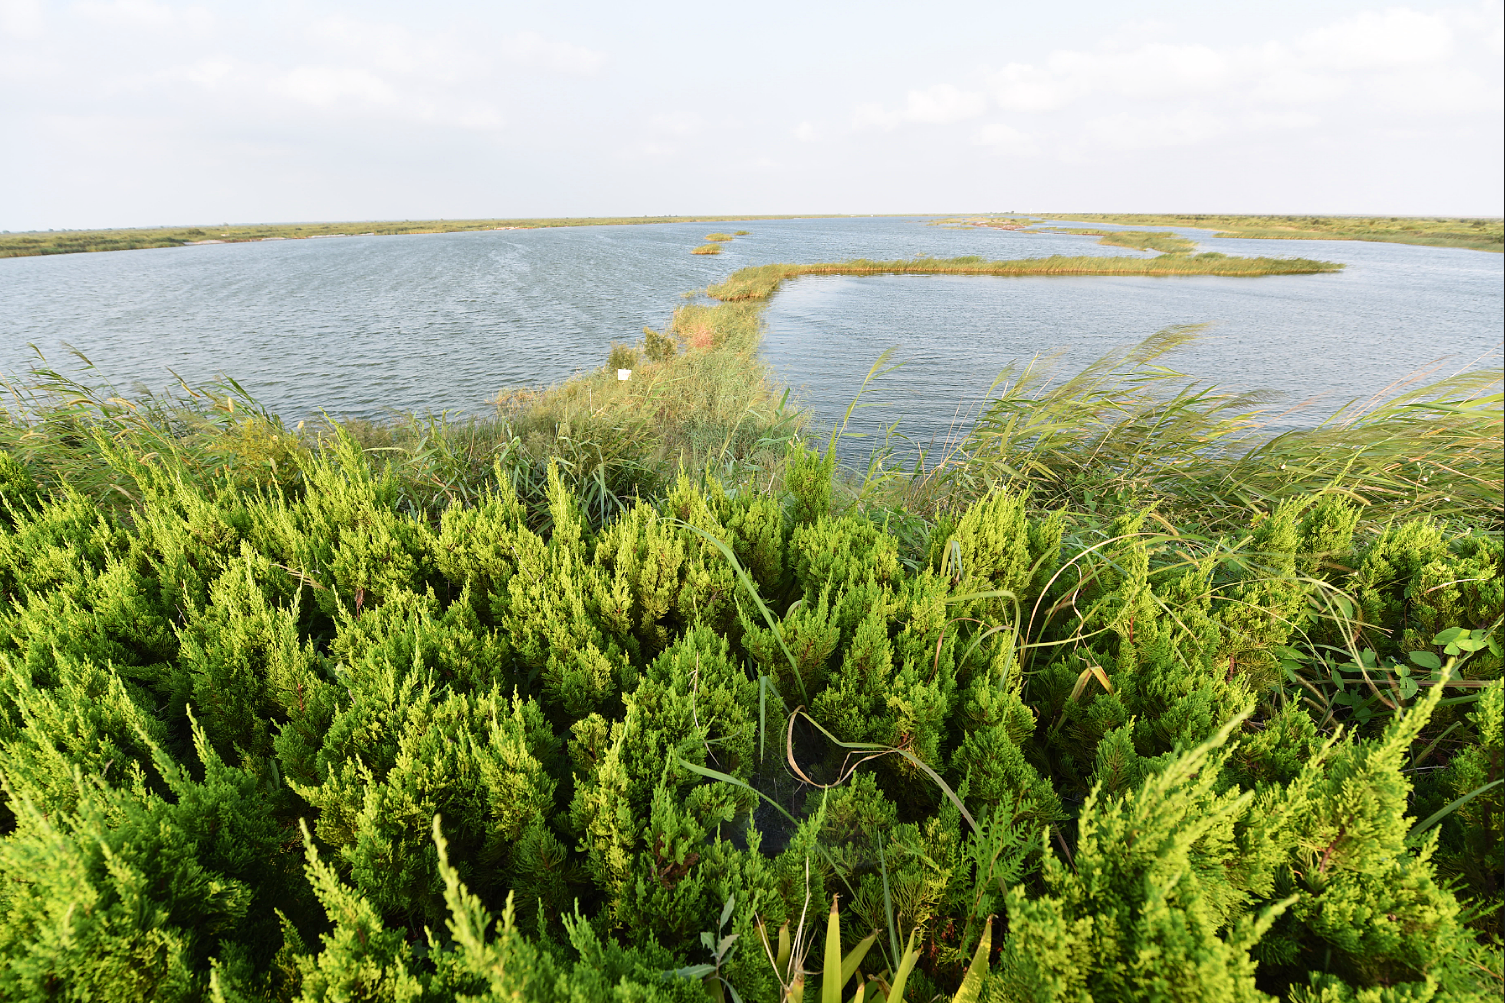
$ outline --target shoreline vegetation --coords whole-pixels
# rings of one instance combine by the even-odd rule
[[[1505,250],[1505,220],[1498,218],[1297,216],[1190,214],[1069,214],[1007,214],[957,217],[944,222],[1012,229],[1029,228],[1028,220],[1055,220],[1135,226],[1179,226],[1217,230],[1215,237],[1250,239],[1316,240],[1356,240],[1471,249],[1498,252]]]
[[[1152,259],[1097,256],[1059,256],[993,261],[975,255],[950,258],[919,257],[892,261],[853,260],[843,262],[800,264],[771,264],[744,268],[706,290],[709,296],[722,301],[759,300],[769,297],[784,280],[807,275],[970,275],[1020,277],[1035,276],[1143,276],[1203,275],[1235,277],[1329,273],[1343,270],[1343,264],[1302,258],[1234,257],[1215,252],[1188,255],[1179,253],[1163,254]],[[1143,246],[1143,241],[1120,246]]]
[[[1197,383],[1167,365],[1199,329],[1169,328],[1058,380],[1048,359],[1006,369],[963,437],[897,466],[882,446],[862,469],[837,465],[846,422],[817,435],[758,356],[763,310],[780,282],[805,274],[1123,274],[985,269],[1022,264],[965,259],[760,266],[737,271],[592,370],[549,389],[502,392],[494,417],[287,425],[232,382],[140,397],[42,368],[3,386],[0,438],[0,996],[305,1003],[340,999],[791,1003],[795,999],[1008,1000],[1129,998],[1486,1003],[1501,987],[1504,433],[1498,369],[1403,381],[1311,428],[1270,436],[1271,402]],[[1100,260],[1163,267],[1167,257]]]
[[[1234,258],[1214,253],[1197,255],[1164,254],[1152,259],[1121,257],[1057,257],[990,262],[979,257],[761,265],[741,268],[703,291],[713,304],[688,303],[678,308],[662,333],[646,327],[638,344],[613,344],[606,365],[545,389],[513,388],[498,395],[498,413],[521,430],[541,456],[551,435],[574,442],[588,425],[615,429],[636,443],[638,452],[660,463],[672,457],[697,470],[710,461],[742,457],[800,427],[759,356],[763,309],[782,283],[803,276],[940,275],[1014,276],[1203,275],[1238,277],[1323,273],[1341,270],[1340,264],[1302,259]],[[631,380],[617,380],[616,372],[633,369]]]
[[[1078,235],[1100,236],[1099,244],[1105,246],[1116,246],[1148,251],[1155,251],[1167,254],[1188,253],[1196,249],[1196,242],[1167,231],[1158,232],[1134,230],[1104,231],[1083,229],[1056,229],[1051,232],[1060,232]]]
[[[831,213],[827,215],[715,215],[561,218],[382,221],[130,228],[0,233],[0,258],[173,247],[201,244],[230,243],[298,239],[354,237],[568,227],[672,223],[839,218],[851,218]],[[736,235],[744,235],[749,231],[737,231]]]

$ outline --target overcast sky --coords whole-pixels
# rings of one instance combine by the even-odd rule
[[[191,3],[0,0],[0,230],[312,220],[724,213],[1026,211],[1171,211],[1497,215],[1502,214],[1502,3],[1378,5],[1342,0],[1264,0],[1256,4],[1190,2],[954,3],[620,3]]]

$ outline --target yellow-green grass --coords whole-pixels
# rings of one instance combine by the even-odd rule
[[[1125,225],[1198,227],[1220,231],[1216,236],[1255,239],[1361,240],[1475,249],[1498,252],[1505,248],[1505,221],[1499,218],[1423,217],[1295,216],[1202,214],[1050,214],[1041,218]]]
[[[1074,375],[1057,379],[1058,356],[1004,369],[972,428],[954,443],[926,459],[924,475],[902,483],[906,508],[944,507],[1004,485],[1029,490],[1035,503],[1048,510],[1108,497],[1142,506],[1155,502],[1157,515],[1222,532],[1239,532],[1253,513],[1269,513],[1285,501],[1335,491],[1361,504],[1368,526],[1425,514],[1461,525],[1500,527],[1502,462],[1501,370],[1478,369],[1428,384],[1429,372],[1417,372],[1370,399],[1349,402],[1316,426],[1272,434],[1267,427],[1291,413],[1264,393],[1222,391],[1169,368],[1172,355],[1197,340],[1204,324],[1163,329],[1135,347],[1109,352]]]
[[[991,262],[976,256],[945,259],[921,258],[893,261],[853,260],[844,262],[803,264],[771,264],[740,269],[722,282],[708,287],[708,295],[723,301],[763,300],[770,296],[784,280],[806,275],[950,274],[1008,276],[1036,276],[1141,275],[1145,276],[1210,275],[1237,277],[1322,273],[1342,270],[1343,264],[1299,258],[1241,258],[1212,253],[1195,255],[1167,255],[1149,259],[1095,256],[1056,256]]]
[[[720,459],[749,459],[766,446],[781,455],[784,442],[798,426],[798,418],[782,409],[781,390],[759,356],[763,303],[686,304],[677,309],[664,333],[645,331],[647,346],[614,345],[605,367],[579,374],[548,389],[506,389],[497,397],[498,414],[508,421],[529,453],[540,456],[558,451],[558,442],[631,441],[638,456],[649,462],[683,462],[695,468]],[[619,368],[632,371],[628,380],[617,379]]]
[[[722,247],[720,243],[708,243],[692,249],[691,253],[698,255],[716,255],[722,253]]]
[[[1135,230],[1107,231],[1084,229],[1063,229],[1054,231],[1071,234],[1097,236],[1101,238],[1098,243],[1105,246],[1118,246],[1141,250],[1176,254],[1189,252],[1195,249],[1196,242],[1167,231],[1149,231]]]
[[[734,234],[715,232],[706,235],[704,239],[708,242],[727,242],[733,240],[735,236]]]
[[[364,235],[384,235],[581,226],[735,221],[761,219],[840,218],[834,215],[772,216],[707,215],[703,216],[671,216],[428,220],[229,225],[48,231],[0,234],[0,257],[4,257],[172,247],[205,242],[231,242]]]

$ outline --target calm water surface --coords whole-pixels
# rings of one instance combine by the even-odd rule
[[[1065,254],[1137,255],[1084,237],[928,226],[920,219],[754,221],[718,258],[688,254],[707,232],[736,225],[698,223],[286,241],[0,260],[0,371],[15,374],[36,360],[30,342],[54,365],[74,366],[64,345],[76,346],[116,386],[168,387],[171,368],[192,383],[228,374],[289,419],[316,413],[376,417],[397,410],[478,412],[501,386],[549,383],[602,363],[611,340],[635,341],[644,325],[661,327],[685,291],[700,288],[749,263],[973,254],[1002,258]],[[766,357],[825,422],[840,415],[878,354],[892,345],[906,365],[873,395],[890,406],[858,412],[867,429],[893,421],[918,440],[942,433],[959,408],[971,407],[1008,362],[1064,348],[1063,371],[1169,324],[1213,322],[1208,338],[1174,361],[1187,372],[1241,388],[1269,388],[1295,399],[1324,394],[1329,401],[1367,393],[1441,356],[1455,369],[1501,349],[1502,256],[1483,252],[1350,242],[1215,240],[1189,229],[1208,248],[1231,254],[1297,255],[1346,262],[1340,275],[1251,278],[1158,278],[824,277],[795,280],[775,297],[767,315]]]

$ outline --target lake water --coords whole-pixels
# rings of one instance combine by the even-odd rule
[[[173,369],[192,384],[231,374],[269,407],[293,420],[319,412],[371,418],[406,410],[480,412],[501,386],[548,384],[603,363],[611,340],[635,341],[644,325],[662,327],[683,293],[704,287],[745,264],[976,254],[999,259],[1061,254],[1137,255],[1142,252],[1099,246],[1093,237],[938,227],[920,218],[752,221],[719,257],[690,255],[705,233],[737,225],[697,223],[280,241],[0,260],[0,372],[16,375],[37,359],[30,342],[58,369],[76,368],[66,344],[90,357],[99,378],[121,387],[169,387]],[[824,423],[840,416],[878,354],[892,345],[904,366],[873,393],[889,406],[859,411],[858,424],[870,430],[893,421],[916,440],[944,434],[954,415],[973,406],[1004,364],[1064,348],[1063,372],[1170,324],[1211,322],[1207,338],[1172,361],[1184,371],[1240,389],[1266,388],[1294,400],[1320,394],[1328,403],[1368,393],[1440,357],[1446,373],[1479,360],[1497,366],[1502,339],[1502,256],[1483,252],[1376,243],[1210,239],[1205,232],[1183,230],[1210,248],[1233,254],[1316,257],[1348,264],[1339,274],[1252,278],[809,277],[788,283],[769,306],[764,354]]]

